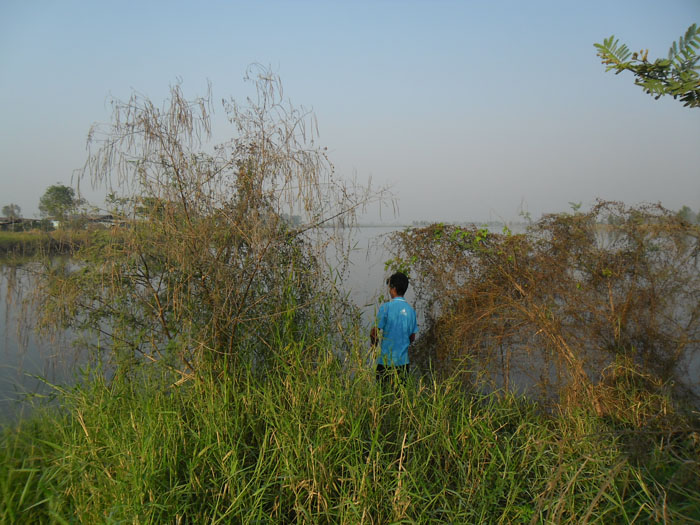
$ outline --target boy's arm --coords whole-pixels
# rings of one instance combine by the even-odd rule
[[[377,332],[377,327],[375,326],[371,329],[370,333],[370,337],[371,345],[375,347],[378,341]]]
[[[384,328],[386,303],[380,306],[377,316],[376,321],[370,332],[370,339],[372,346],[376,346],[379,341],[379,330],[382,330]]]
[[[409,337],[410,344],[413,344],[415,340],[416,336],[415,332],[414,334],[413,332]]]

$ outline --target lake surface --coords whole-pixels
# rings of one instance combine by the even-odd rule
[[[23,411],[28,409],[28,403],[22,402],[36,398],[44,398],[52,393],[52,389],[46,383],[63,384],[71,382],[75,375],[76,355],[71,351],[71,346],[68,336],[54,341],[43,341],[30,330],[21,330],[18,322],[22,293],[18,291],[30,285],[28,276],[21,270],[13,273],[12,269],[2,268],[0,272],[0,420],[16,418]],[[8,281],[18,278],[17,287],[9,287],[16,292],[8,298]]]
[[[348,271],[345,281],[345,286],[350,295],[350,299],[362,310],[363,320],[369,326],[373,320],[379,304],[378,300],[381,295],[388,296],[386,282],[389,272],[385,270],[385,263],[390,257],[385,245],[386,240],[390,234],[403,228],[391,227],[366,227],[359,230],[355,236],[353,248],[350,253]],[[413,303],[415,298],[411,286],[405,295],[408,302]]]

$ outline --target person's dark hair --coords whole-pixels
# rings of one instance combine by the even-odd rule
[[[387,283],[390,287],[394,288],[399,296],[403,296],[408,288],[409,281],[407,276],[401,272],[397,272],[392,275],[387,281]]]

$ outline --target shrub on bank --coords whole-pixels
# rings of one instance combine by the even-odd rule
[[[657,205],[628,207],[620,203],[600,201],[589,211],[546,215],[518,235],[505,229],[502,235],[480,229],[438,224],[395,233],[392,238],[394,258],[389,264],[410,270],[418,300],[418,308],[427,315],[422,347],[415,355],[443,373],[465,370],[464,379],[474,384],[520,390],[526,385],[540,400],[570,406],[592,405],[600,415],[618,410],[614,402],[616,385],[625,388],[631,384],[652,394],[666,390],[678,397],[700,395],[697,374],[688,369],[700,354],[700,274],[698,267],[700,228]]]

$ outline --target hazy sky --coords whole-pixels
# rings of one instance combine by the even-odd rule
[[[633,75],[605,73],[592,45],[614,34],[633,49],[650,48],[649,57],[666,56],[669,46],[694,22],[700,23],[700,0],[508,1],[360,1],[130,2],[1,0],[0,15],[0,204],[19,203],[25,216],[38,215],[38,198],[53,182],[71,184],[72,172],[85,161],[85,139],[91,123],[109,121],[109,96],[127,99],[134,89],[160,103],[178,77],[187,96],[203,95],[210,79],[215,100],[231,96],[243,101],[253,88],[242,80],[247,66],[255,62],[271,66],[282,78],[286,97],[295,104],[313,108],[319,121],[320,142],[327,147],[339,174],[391,185],[399,203],[401,221],[428,219],[445,221],[516,219],[521,208],[537,217],[544,212],[569,211],[569,201],[590,205],[597,198],[621,200],[626,203],[659,202],[673,210],[685,205],[700,210],[700,109],[689,109],[671,98],[656,101],[633,84]],[[103,204],[99,191],[86,194],[98,206]]]

